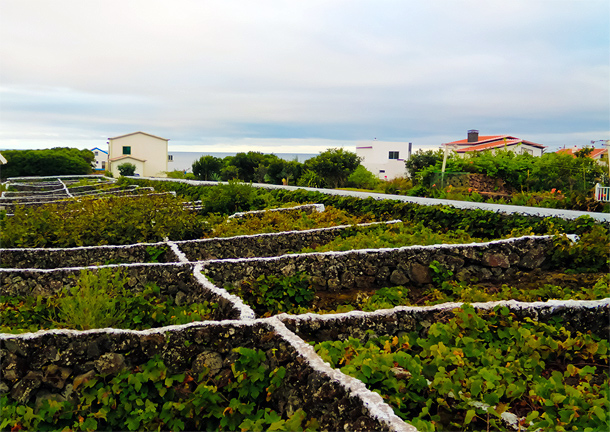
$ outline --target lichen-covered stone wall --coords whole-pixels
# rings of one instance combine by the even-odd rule
[[[311,417],[316,418],[322,430],[379,431],[416,431],[387,410],[380,397],[359,386],[347,377],[345,382],[337,381],[334,371],[320,363],[307,361],[313,350],[285,336],[288,332],[279,321],[273,319],[266,321],[203,323],[140,332],[116,330],[103,330],[82,332],[66,331],[51,331],[26,336],[0,335],[0,352],[2,356],[2,371],[0,391],[21,402],[34,401],[41,403],[44,399],[71,400],[77,397],[79,384],[98,374],[105,374],[110,377],[121,371],[143,364],[157,354],[174,373],[192,370],[195,375],[206,365],[217,376],[232,377],[231,366],[237,358],[233,348],[242,347],[263,350],[267,356],[264,363],[270,371],[282,365],[287,371],[282,384],[270,397],[269,402],[278,413],[289,415],[301,407]],[[371,406],[370,401],[375,401],[377,396],[382,407]]]
[[[214,310],[213,319],[219,320],[240,318],[240,312],[232,302],[202,286],[194,275],[194,267],[189,264],[136,264],[138,265],[105,266],[124,272],[128,280],[128,286],[136,292],[141,291],[146,284],[154,281],[160,288],[160,295],[166,298],[172,298],[177,305],[196,303],[207,301],[218,304],[218,308]],[[59,293],[65,287],[71,287],[76,285],[77,279],[83,268],[67,268],[50,270],[20,269],[0,269],[0,295],[21,296],[47,296]],[[88,269],[96,273],[100,267]]]
[[[288,232],[182,241],[173,242],[189,261],[199,261],[215,259],[276,256],[301,250],[306,247],[312,248],[326,244],[340,236],[345,236],[360,230],[365,230],[379,225],[379,222],[354,226],[345,226]],[[170,246],[171,242],[160,242],[149,244],[137,244],[125,246],[109,246],[66,248],[22,248],[0,249],[0,266],[4,268],[35,268],[48,269],[64,267],[75,267],[123,263],[139,263],[150,262],[155,251],[164,250],[162,254],[156,257],[157,261],[165,263],[182,261]],[[389,224],[397,222],[390,220]]]
[[[428,307],[414,307],[400,306],[393,309],[370,312],[354,311],[346,313],[322,315],[313,314],[295,315],[282,314],[277,316],[289,329],[307,341],[345,340],[352,337],[365,341],[372,337],[383,335],[396,335],[402,332],[413,331],[419,323],[426,327],[433,323],[445,321],[453,315],[453,309],[460,307],[462,303],[449,303]],[[547,323],[552,317],[561,317],[567,330],[585,332],[589,331],[599,335],[610,335],[610,299],[591,301],[574,301],[552,300],[546,302],[528,303],[513,301],[503,301],[472,304],[475,309],[490,309],[496,306],[506,306],[519,318],[527,317]]]
[[[456,279],[468,281],[476,277],[479,281],[494,280],[502,280],[513,275],[518,271],[527,271],[544,266],[553,245],[551,236],[528,236],[519,238],[467,245],[449,245],[415,246],[392,249],[358,250],[343,252],[335,252],[288,255],[272,258],[237,259],[231,260],[212,260],[204,263],[204,273],[217,285],[236,284],[244,280],[253,280],[262,275],[292,275],[298,272],[303,272],[309,275],[316,290],[334,292],[353,289],[368,289],[403,285],[408,283],[423,284],[432,282],[431,263],[437,261],[446,269],[451,271]]]

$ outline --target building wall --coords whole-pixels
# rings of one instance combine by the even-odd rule
[[[131,152],[130,156],[134,158],[144,160],[142,171],[135,171],[142,176],[149,177],[165,177],[168,170],[168,141],[164,139],[154,137],[140,133],[119,137],[115,139],[109,139],[109,159],[112,159],[123,156],[123,146],[131,146]],[[116,169],[117,162],[112,162],[112,174],[119,173]],[[118,161],[119,164],[125,161]]]
[[[95,148],[91,150],[94,154],[95,156],[95,160],[94,158],[95,165],[94,170],[99,171],[103,171],[107,169],[108,159],[108,154],[98,148]]]
[[[112,162],[111,167],[111,171],[114,177],[116,178],[120,176],[120,173],[117,167],[125,163],[130,163],[136,166],[135,173],[140,176],[153,176],[144,174],[146,171],[146,163],[136,159],[130,158],[125,158],[120,160]],[[159,175],[154,177],[160,177]]]
[[[363,158],[361,164],[380,179],[390,180],[397,177],[405,176],[406,173],[405,162],[408,158],[408,143],[402,142],[390,142],[373,140],[375,141],[359,142],[356,148],[356,154]],[[390,159],[390,152],[398,152],[398,158],[394,159]]]

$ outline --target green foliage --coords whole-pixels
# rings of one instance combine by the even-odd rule
[[[89,431],[98,430],[172,430],[177,431],[202,430],[240,430],[313,431],[319,427],[315,419],[308,419],[304,411],[298,408],[291,416],[281,416],[270,408],[261,395],[266,394],[269,399],[282,384],[287,370],[282,366],[270,371],[263,351],[241,347],[234,349],[232,367],[212,376],[208,367],[201,374],[195,374],[192,369],[172,374],[160,357],[156,356],[145,363],[123,371],[113,376],[98,375],[80,385],[77,389],[78,399],[73,402],[48,399],[39,407],[34,410],[34,403],[22,404],[10,399],[6,393],[2,397],[0,430],[59,430]]]
[[[33,208],[19,207],[15,209],[14,216],[3,220],[3,228],[0,233],[0,241],[4,247],[68,247],[113,244],[129,244],[145,242],[158,242],[168,238],[175,240],[199,237],[203,232],[199,217],[194,213],[184,209],[181,199],[167,195],[145,196],[138,197],[108,197],[103,199],[83,198],[76,202],[68,202],[57,204],[49,204]]]
[[[146,252],[148,256],[148,258],[147,262],[154,263],[159,263],[162,256],[167,252],[167,248],[163,247],[147,246],[146,248]]]
[[[94,160],[93,152],[89,150],[80,150],[73,148],[61,148],[57,148],[40,150],[9,150],[1,152],[7,160],[7,164],[2,166],[1,174],[2,178],[28,176],[77,175],[92,173],[92,163]]]
[[[409,177],[412,181],[417,182],[417,174],[427,167],[434,167],[439,162],[443,160],[443,153],[441,149],[436,151],[430,150],[425,151],[420,149],[412,155],[405,163],[405,166]]]
[[[344,211],[338,210],[332,207],[326,207],[325,212],[305,212],[301,210],[268,211],[238,218],[217,218],[212,217],[208,219],[211,230],[206,236],[213,237],[229,237],[233,236],[299,230],[303,230],[361,223],[369,220],[367,218],[350,216]]]
[[[117,168],[121,176],[133,176],[135,173],[136,167],[134,164],[126,162],[126,163],[119,164]]]
[[[584,233],[577,242],[574,242],[564,235],[555,237],[554,242],[554,249],[551,256],[551,261],[555,267],[581,272],[585,272],[610,271],[610,256],[608,252],[608,246],[610,243],[610,232],[608,228],[600,225],[592,225],[590,230]]]
[[[314,171],[310,169],[306,169],[302,175],[297,182],[297,186],[316,188],[324,188],[327,184],[325,180],[321,175]]]
[[[58,299],[58,322],[79,330],[87,330],[95,328],[103,328],[114,327],[126,320],[127,311],[123,302],[123,298],[128,296],[128,292],[125,287],[127,280],[126,276],[111,269],[100,269],[96,274],[86,270],[82,270],[75,286]]]
[[[333,188],[344,187],[348,178],[360,164],[360,158],[355,153],[347,151],[341,148],[337,149],[329,149],[315,157],[310,159],[305,162],[305,167],[322,177],[329,186]]]
[[[127,276],[123,272],[110,268],[101,268],[94,272],[82,270],[75,287],[65,289],[57,296],[18,297],[4,296],[0,298],[0,332],[13,333],[30,332],[42,329],[65,328],[82,330],[111,327],[116,328],[145,329],[170,325],[176,325],[210,319],[218,304],[206,302],[178,306],[172,299],[160,294],[161,290],[156,284],[147,284],[141,289],[129,288]]]
[[[368,189],[372,190],[377,188],[380,182],[379,179],[362,165],[359,165],[349,176],[347,180],[347,186],[352,187],[364,189]]]
[[[212,179],[216,175],[220,175],[221,169],[223,165],[222,159],[209,155],[203,156],[192,164],[192,171],[194,175],[197,179],[207,181]]]
[[[450,244],[460,244],[484,241],[472,237],[462,230],[450,231],[443,233],[438,232],[424,226],[422,222],[416,223],[403,222],[386,225],[380,225],[365,227],[355,227],[344,232],[341,236],[326,244],[313,248],[305,248],[301,252],[311,252],[344,251],[358,249],[392,248],[415,245]]]
[[[248,305],[252,307],[259,316],[271,316],[282,312],[291,313],[298,313],[311,305],[313,301],[315,293],[310,283],[308,276],[302,273],[299,273],[292,276],[280,277],[273,275],[263,275],[259,277],[254,281],[243,281],[237,287],[228,285],[227,290],[234,293],[244,300]]]
[[[506,430],[499,417],[507,411],[525,419],[520,423],[522,430],[607,430],[610,426],[608,392],[608,341],[595,335],[570,331],[557,320],[547,324],[527,318],[519,319],[506,308],[497,308],[489,312],[477,312],[468,304],[454,311],[454,317],[445,322],[437,322],[426,328],[420,323],[415,331],[403,335],[374,337],[364,343],[357,339],[322,342],[315,346],[317,353],[334,367],[365,382],[370,389],[379,393],[398,415],[421,430]]]

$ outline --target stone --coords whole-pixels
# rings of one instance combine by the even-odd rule
[[[84,374],[78,376],[74,378],[72,385],[72,389],[76,390],[83,384],[87,382],[96,377],[96,374],[94,370],[90,370],[90,371]]]
[[[67,379],[71,374],[72,370],[68,368],[58,366],[54,364],[50,364],[45,370],[43,378],[43,382],[51,386],[59,389],[63,388]]]
[[[30,371],[17,384],[13,386],[10,393],[11,397],[21,403],[25,403],[29,400],[32,393],[35,390],[41,385],[42,381],[42,374],[39,372]]]
[[[401,271],[399,270],[394,270],[390,276],[390,282],[395,285],[403,285],[409,282],[409,278]]]
[[[223,360],[222,356],[219,353],[210,351],[204,351],[196,357],[192,364],[191,369],[195,374],[199,374],[205,371],[205,367],[209,369],[209,375],[213,377],[219,373],[222,368]]]
[[[126,367],[124,357],[123,355],[115,353],[109,353],[102,355],[99,359],[95,361],[95,366],[99,373],[104,374],[115,374],[125,369]]]
[[[494,268],[494,267],[509,268],[510,266],[509,260],[507,256],[503,254],[499,253],[484,253],[482,261],[484,265]]]
[[[431,275],[429,267],[415,262],[413,262],[409,265],[408,274],[409,278],[414,282],[418,284],[422,284],[431,283],[432,281]]]

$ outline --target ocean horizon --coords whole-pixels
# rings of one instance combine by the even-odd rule
[[[222,159],[228,156],[234,156],[239,152],[177,152],[169,151],[168,154],[173,156],[173,160],[168,162],[168,171],[181,170],[192,171],[192,164],[201,157],[209,155]],[[318,153],[313,154],[307,153],[263,153],[266,154],[273,154],[284,160],[291,161],[296,159],[297,161],[302,163],[307,160],[318,155]]]

